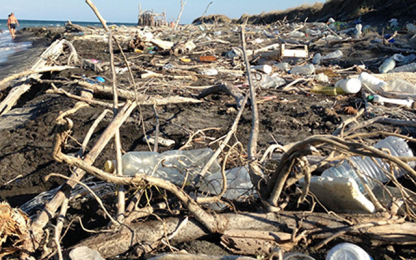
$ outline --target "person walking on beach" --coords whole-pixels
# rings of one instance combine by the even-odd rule
[[[14,15],[14,13],[11,13],[8,20],[8,24],[10,29],[10,33],[12,37],[12,39],[15,39],[16,25],[19,26],[19,23],[17,19]]]
[[[10,14],[8,15],[7,26],[9,30],[9,33],[11,31],[10,24],[10,17],[11,15]]]

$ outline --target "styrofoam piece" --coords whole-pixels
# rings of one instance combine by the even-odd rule
[[[358,186],[354,179],[343,177],[332,177],[312,176],[310,184],[310,190],[327,209],[340,213],[375,213],[375,208],[372,202],[367,199],[360,191]],[[301,186],[305,185],[303,178],[300,182]]]

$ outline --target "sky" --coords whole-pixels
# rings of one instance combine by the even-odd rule
[[[13,12],[18,19],[36,20],[75,21],[82,21],[93,22],[98,21],[90,7],[86,4],[84,0],[14,0],[10,1],[2,0],[0,12],[0,19],[7,19],[9,13]],[[231,18],[239,18],[243,14],[259,14],[263,12],[267,12],[286,9],[304,4],[312,4],[316,2],[326,2],[323,0],[293,0],[289,1],[281,0],[182,0],[185,4],[183,13],[181,19],[181,23],[187,24],[192,22],[196,18],[201,16],[210,2],[212,2],[206,14],[223,14]],[[161,13],[165,11],[168,21],[176,21],[179,13],[181,0],[145,0],[141,1],[135,0],[91,0],[107,22],[123,22],[136,23],[139,10],[139,2],[143,11],[150,10],[157,13]]]

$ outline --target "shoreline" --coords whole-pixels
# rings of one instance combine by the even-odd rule
[[[31,46],[24,50],[15,52],[8,56],[6,61],[0,63],[0,79],[4,78],[11,75],[22,72],[28,69],[33,65],[43,52],[51,43],[51,41],[41,36],[36,36],[36,30],[39,31],[39,28],[24,28],[17,31],[18,33],[16,36],[15,42],[30,42]]]

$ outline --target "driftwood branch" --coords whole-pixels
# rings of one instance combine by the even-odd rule
[[[52,200],[48,202],[32,224],[31,229],[33,237],[33,241],[24,245],[28,253],[33,253],[39,245],[40,240],[43,234],[43,229],[49,221],[55,214],[56,210],[60,207],[64,200],[69,197],[71,189],[78,184],[72,181],[68,181],[55,195]],[[127,102],[103,133],[95,145],[85,157],[84,162],[91,165],[107,144],[114,135],[116,130],[120,127],[136,107],[136,103]],[[81,180],[85,173],[82,169],[78,169],[69,177],[77,181]],[[55,138],[58,140],[56,142],[59,146],[62,138],[61,133],[57,133]],[[61,125],[62,130],[66,131],[68,129],[62,126]],[[61,148],[55,147],[55,152]]]
[[[372,223],[365,228],[365,232],[360,228],[347,228],[351,226],[339,218],[324,213],[284,212],[279,214],[271,213],[263,214],[249,213],[239,214],[229,213],[221,215],[225,224],[223,232],[231,237],[237,237],[238,231],[245,231],[246,237],[276,243],[280,246],[293,245],[292,236],[294,229],[305,230],[304,235],[307,241],[318,241],[328,238],[335,232],[344,228],[350,229],[339,238],[353,243],[370,242],[374,247],[388,244],[405,245],[416,244],[416,224],[411,222],[397,223],[382,223],[386,219],[369,215],[340,215],[341,219],[346,218],[350,219],[353,225],[366,225],[366,223]],[[144,223],[133,223],[129,225],[130,229],[124,228],[113,234],[101,234],[87,239],[76,246],[86,246],[98,250],[103,257],[113,257],[129,250],[132,246],[139,245],[137,253],[141,255],[152,251],[156,248],[150,246],[163,239],[174,232],[181,221],[181,218],[166,218],[163,223],[159,221],[148,221]],[[175,237],[170,240],[171,244],[187,242],[198,239],[208,234],[206,229],[195,219],[190,219],[187,225],[183,227]],[[255,229],[258,233],[252,233]]]
[[[184,7],[187,2],[185,1],[184,3],[183,0],[180,0],[180,2],[181,8],[177,18],[176,23],[174,29],[175,30],[177,30],[178,26],[180,22],[180,19],[182,15],[184,8]]]

